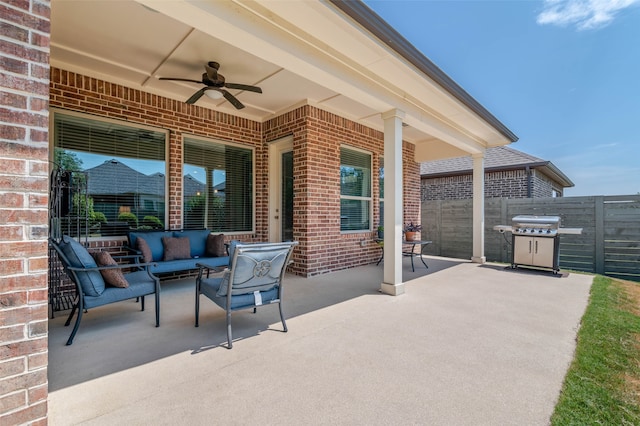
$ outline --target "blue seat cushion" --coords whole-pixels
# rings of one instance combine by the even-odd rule
[[[216,278],[202,279],[200,292],[205,295],[220,307],[226,310],[227,308],[227,296],[217,296],[220,286],[223,282],[223,278],[215,277]],[[236,310],[255,307],[255,297],[253,293],[246,293],[248,294],[232,295],[230,310]],[[260,292],[262,304],[267,304],[278,299],[278,286],[275,286],[269,290]]]
[[[139,297],[155,293],[155,282],[146,271],[137,271],[123,275],[129,284],[128,288],[107,287],[99,297],[86,296],[84,299],[84,307],[88,309],[91,308],[106,305],[111,303]]]
[[[174,231],[173,234],[174,237],[185,237],[189,239],[191,253],[191,257],[202,256],[205,254],[207,237],[210,233],[210,231],[206,229],[202,230],[194,230]]]
[[[150,267],[151,273],[166,273],[187,270],[196,269],[198,268],[197,263],[202,262],[212,267],[223,266],[227,266],[228,262],[228,257],[203,257],[199,258],[183,259],[158,262]]]
[[[70,266],[78,268],[93,268],[97,267],[95,260],[83,245],[79,243],[74,239],[65,235],[62,239],[60,246],[61,250],[68,260]],[[83,291],[84,295],[96,297],[100,296],[105,290],[105,282],[100,272],[97,270],[93,271],[75,271],[79,284]]]

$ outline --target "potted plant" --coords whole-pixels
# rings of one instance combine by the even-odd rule
[[[384,239],[384,227],[382,226],[378,226],[377,231],[378,240],[379,239]]]
[[[422,225],[418,224],[413,224],[412,220],[409,224],[405,224],[404,228],[405,238],[406,241],[413,241],[420,240],[421,236]]]

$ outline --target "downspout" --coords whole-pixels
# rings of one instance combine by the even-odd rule
[[[532,174],[531,170],[529,166],[525,167],[527,182],[527,198],[532,198]]]

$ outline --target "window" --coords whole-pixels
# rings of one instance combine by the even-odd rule
[[[206,228],[216,232],[254,232],[254,179],[253,175],[254,163],[254,149],[247,148],[225,143],[199,139],[185,136],[184,145],[183,228],[188,229],[199,229]]]
[[[370,219],[371,215],[371,198],[372,194],[371,187],[372,178],[371,173],[372,168],[371,163],[371,154],[343,147],[340,152],[341,159],[340,176],[341,198],[341,231],[366,231],[371,229]]]
[[[165,150],[167,135],[165,131],[107,119],[97,119],[79,114],[53,111],[53,127],[54,163],[57,168],[71,172],[73,179],[86,180],[87,199],[76,197],[68,202],[72,204],[69,210],[82,211],[82,217],[87,217],[90,235],[124,235],[130,228],[164,228],[166,191],[165,176],[166,167]]]

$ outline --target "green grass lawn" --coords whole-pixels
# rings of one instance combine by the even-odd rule
[[[583,317],[581,327],[578,334],[575,357],[566,377],[557,406],[551,419],[552,425],[640,425],[640,292],[634,283],[624,283],[604,276],[596,276],[592,286],[589,304]]]

